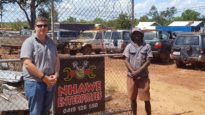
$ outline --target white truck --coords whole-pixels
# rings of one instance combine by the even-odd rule
[[[81,53],[85,55],[89,55],[93,52],[96,52],[94,53],[98,54],[102,51],[104,51],[104,47],[103,43],[104,37],[104,31],[102,30],[87,30],[82,32],[81,31],[79,38],[78,38],[74,40],[70,40],[68,44],[68,48],[71,55],[75,55],[77,53]]]

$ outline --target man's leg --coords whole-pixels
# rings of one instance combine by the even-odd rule
[[[137,104],[136,100],[132,100],[131,103],[131,107],[133,115],[137,115]]]
[[[138,85],[139,85],[138,94],[138,96],[140,100],[145,102],[145,110],[147,114],[147,115],[151,115],[151,110],[150,95],[150,90],[149,92],[150,88],[150,82],[149,78],[143,78],[145,79],[141,79]]]
[[[137,100],[138,89],[135,82],[135,79],[131,78],[132,77],[127,77],[127,89],[129,98],[131,102],[131,109],[133,110],[131,110],[133,114],[133,115],[137,115],[137,103],[136,98]]]
[[[150,101],[145,101],[145,110],[147,114],[147,115],[151,115],[151,105]]]
[[[43,84],[41,83],[40,83],[33,81],[24,81],[24,86],[25,94],[27,98],[29,103],[28,102],[29,106],[29,115],[40,115],[42,110],[42,104],[43,106],[44,97],[43,99],[45,92],[45,88]]]
[[[45,98],[43,106],[44,109],[41,114],[44,115],[49,115],[51,108],[52,104],[54,100],[53,100],[55,95],[56,87],[57,86],[54,86],[50,88],[47,88],[45,96],[46,96],[46,100]]]

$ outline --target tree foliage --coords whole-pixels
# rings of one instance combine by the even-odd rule
[[[146,16],[147,18],[151,18],[146,20],[155,21],[162,25],[166,25],[174,20],[174,15],[176,14],[177,10],[175,7],[170,7],[169,9],[169,7],[164,11],[159,12],[157,8],[153,5],[149,11],[147,15],[143,16],[144,17]]]
[[[62,21],[62,23],[70,23],[75,24],[73,23],[89,24],[99,24],[103,27],[105,27],[117,29],[130,29],[131,27],[131,20],[128,15],[129,14],[124,13],[120,13],[122,14],[119,14],[118,18],[112,20],[106,21],[100,18],[96,18],[93,20],[88,21],[84,20],[77,20],[76,18],[72,17],[70,17],[66,20]]]
[[[181,16],[184,21],[193,20],[198,20],[200,17],[200,13],[193,10],[188,9],[184,11]]]
[[[47,8],[44,6],[49,6],[50,0],[1,0],[1,3],[5,3],[3,4],[10,3],[17,4],[24,13],[26,17],[28,23],[31,29],[32,28],[33,30],[34,26],[35,20],[37,16],[36,12],[39,8],[40,11],[45,11],[47,10],[43,8]],[[63,0],[53,0],[56,2],[60,2]]]
[[[174,7],[168,7],[166,10],[162,11],[158,11],[157,7],[153,5],[150,9],[149,12],[138,19],[135,19],[134,22],[136,24],[140,21],[146,22],[147,21],[154,21],[162,25],[167,25],[173,21],[179,21],[200,20],[204,20],[205,22],[205,16],[200,16],[202,15],[198,12],[189,9],[184,11],[181,16],[174,17],[178,10]],[[29,26],[32,30],[34,27],[34,23],[37,16],[39,15],[49,18],[47,19],[51,19],[51,9],[50,0],[0,0],[0,16],[4,15],[3,14],[3,8],[4,4],[12,3],[14,4],[18,4],[19,8],[23,11],[27,20]],[[101,24],[101,26],[110,28],[121,29],[130,29],[131,27],[131,19],[128,14],[124,13],[120,13],[116,19],[108,20],[100,19],[102,18],[97,18],[93,20],[86,20],[82,19],[80,20],[74,17],[67,17],[67,19],[61,22],[64,23],[70,23],[75,24],[73,23],[90,24]],[[58,22],[58,13],[56,8],[54,6],[54,22]],[[62,2],[62,0],[53,0],[56,2]],[[13,24],[14,26],[12,27],[17,27],[15,26],[17,25]],[[20,22],[16,22],[16,23],[21,24]]]
[[[149,21],[149,17],[146,15],[145,15],[141,17],[140,18],[139,20],[143,22],[148,22]]]
[[[151,18],[151,20],[154,20],[152,21],[156,20],[157,21],[159,17],[159,14],[157,8],[153,5],[150,9],[147,15],[147,16]]]
[[[131,20],[129,16],[127,15],[129,14],[123,13],[122,12],[116,20],[116,21],[115,25],[116,23],[115,28],[122,29],[130,29],[131,27]]]

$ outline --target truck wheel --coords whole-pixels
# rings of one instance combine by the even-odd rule
[[[89,55],[93,52],[92,51],[91,47],[87,46],[83,48],[82,51],[83,55]]]
[[[182,68],[186,66],[186,64],[184,64],[184,63],[180,61],[176,61],[176,65],[178,68]]]
[[[69,50],[70,55],[76,55],[77,51],[75,51],[71,50],[70,52]]]
[[[96,50],[95,52],[96,54],[100,54],[101,50]]]
[[[171,60],[170,57],[170,53],[168,51],[165,55],[165,59],[164,57],[163,62],[168,64],[168,62],[169,64]]]

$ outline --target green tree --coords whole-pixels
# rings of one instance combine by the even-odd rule
[[[10,3],[17,4],[24,13],[26,17],[28,23],[31,29],[32,28],[33,30],[34,26],[34,25],[36,17],[37,13],[36,15],[37,8],[44,8],[45,6],[49,6],[50,0],[1,0],[1,2],[8,3]],[[63,0],[53,0],[56,2],[60,2]]]
[[[205,15],[201,15],[199,20],[203,21],[204,23],[205,21]]]
[[[96,23],[100,24],[103,24],[105,21],[104,20],[100,18],[97,18],[93,20],[93,23],[98,24]]]
[[[158,12],[157,8],[154,6],[152,6],[150,10],[146,16],[148,17],[142,18],[142,19],[151,21],[155,21],[160,24],[162,25],[166,25],[173,21],[174,19],[174,15],[176,14],[177,10],[175,7],[170,7],[169,9],[169,6],[166,10],[159,12]],[[148,18],[148,19],[145,18],[149,17]]]
[[[121,13],[117,19],[116,18],[115,28],[118,29],[130,29],[131,27],[131,20],[129,16],[125,13]]]
[[[51,20],[51,12],[52,10],[50,6],[47,6],[47,8],[39,8],[38,10],[39,14],[37,15],[45,17],[48,19],[49,19],[49,24]],[[54,22],[58,22],[58,13],[56,8],[54,5],[53,14],[53,18]]]
[[[159,14],[157,8],[153,5],[149,11],[147,15],[147,16],[151,18],[152,21],[156,20],[154,21],[158,20],[159,16]]]
[[[162,20],[161,19],[161,24],[166,25],[170,23],[174,20],[174,16],[177,12],[177,9],[174,7],[170,7],[172,8],[168,8],[164,11],[160,12],[160,16]]]
[[[146,15],[145,15],[141,17],[140,18],[139,20],[143,22],[148,22],[149,20],[148,16]]]
[[[190,9],[188,9],[184,11],[181,16],[184,21],[194,20],[198,20],[200,17],[200,13]]]
[[[174,18],[174,21],[183,21],[183,18],[180,16],[178,16]]]
[[[117,29],[115,25],[116,25],[116,20],[110,20],[106,22],[105,27],[110,28]]]
[[[78,22],[82,24],[86,24],[89,23],[85,20],[82,19]]]
[[[62,22],[64,23],[68,23],[73,24],[77,23],[77,19],[73,17],[70,17],[66,20]]]

